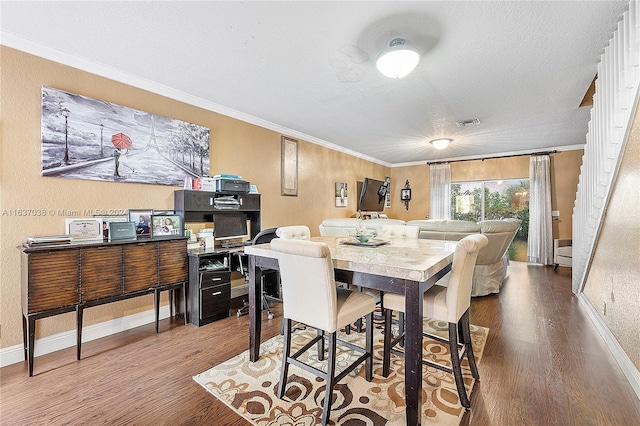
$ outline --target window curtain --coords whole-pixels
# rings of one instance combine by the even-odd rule
[[[430,165],[430,204],[429,219],[450,219],[451,195],[451,170],[449,162],[444,164],[436,164]]]
[[[529,222],[529,230],[527,256],[527,261],[550,266],[553,262],[552,222],[551,201],[550,172],[550,159],[549,155],[531,156],[529,169],[530,181]]]

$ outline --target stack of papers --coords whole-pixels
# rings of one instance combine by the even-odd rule
[[[27,238],[27,243],[29,246],[46,245],[63,244],[67,244],[71,243],[72,239],[70,235],[63,234],[61,235],[54,235],[36,236],[32,236]]]

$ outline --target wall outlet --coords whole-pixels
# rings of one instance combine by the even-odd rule
[[[555,210],[557,211],[552,211],[552,217],[559,217],[559,211]]]

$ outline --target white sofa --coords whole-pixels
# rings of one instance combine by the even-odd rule
[[[477,258],[473,281],[472,296],[482,296],[499,292],[503,282],[507,276],[509,263],[507,250],[520,226],[520,220],[512,218],[498,220],[489,220],[477,222],[454,220],[412,220],[407,222],[407,226],[420,226],[420,238],[458,241],[468,235],[478,233],[485,235],[489,240],[488,245],[481,249]]]
[[[360,218],[329,218],[324,220],[319,226],[319,231],[321,236],[347,236],[351,233],[354,233],[362,221]]]
[[[374,231],[379,234],[383,226],[390,225],[405,225],[406,223],[405,221],[397,219],[382,219],[372,219],[362,220],[361,224],[369,231]]]
[[[478,233],[484,234],[489,240],[489,244],[480,250],[474,271],[472,296],[481,296],[499,292],[503,282],[507,276],[508,256],[507,250],[520,226],[520,220],[511,218],[500,220],[490,220],[478,222],[455,220],[411,220],[407,222],[395,219],[377,219],[363,220],[356,218],[334,218],[325,220],[319,225],[320,235],[330,235],[345,236],[356,230],[358,226],[363,226],[367,229],[379,232],[383,225],[397,225],[416,226],[420,228],[419,238],[458,241],[468,235]]]

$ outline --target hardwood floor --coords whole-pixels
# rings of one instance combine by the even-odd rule
[[[491,329],[480,366],[481,381],[477,382],[471,397],[472,410],[463,417],[463,425],[640,425],[640,403],[588,318],[571,293],[570,269],[533,266],[515,262],[510,267],[510,275],[500,294],[472,299],[471,322]],[[181,320],[161,321],[160,334],[155,334],[152,324],[83,344],[83,360],[75,361],[75,347],[36,358],[33,378],[28,378],[26,362],[0,368],[0,424],[5,425],[66,425],[245,425],[249,424],[208,393],[191,377],[247,349],[248,345],[248,317],[238,318],[234,316],[199,328],[183,324]],[[263,319],[263,340],[279,333],[281,308],[275,306],[275,320]]]

